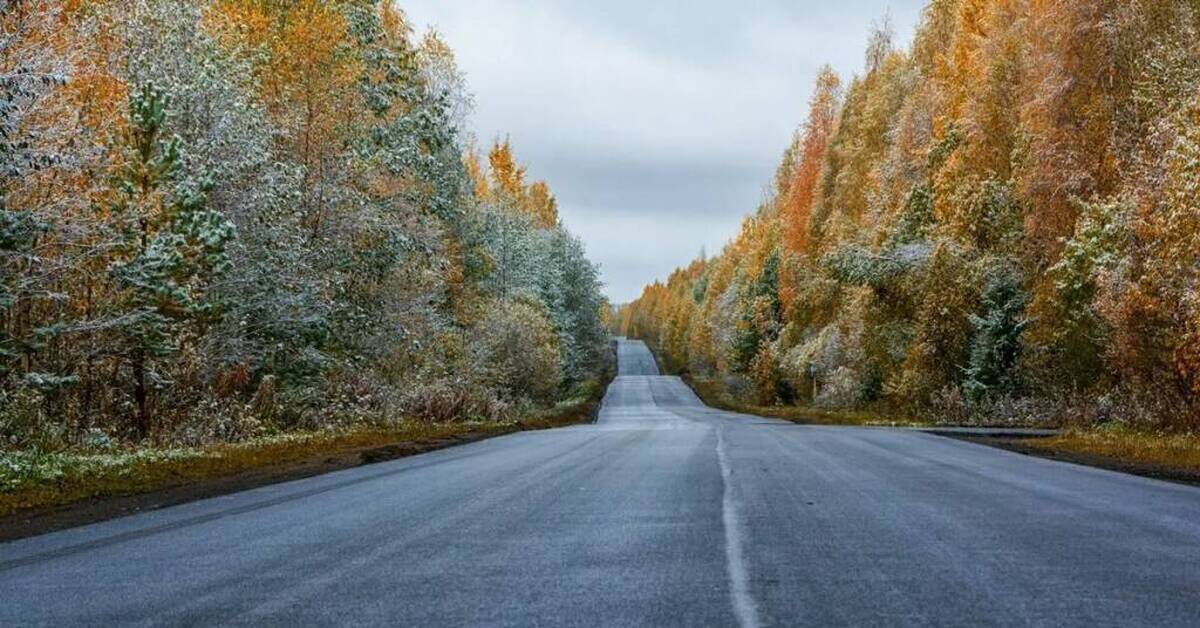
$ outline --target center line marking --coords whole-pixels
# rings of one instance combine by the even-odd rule
[[[757,606],[751,593],[746,560],[743,555],[740,519],[737,510],[737,503],[733,494],[732,471],[726,451],[724,436],[724,424],[717,426],[717,453],[724,488],[722,509],[725,535],[726,558],[731,597],[734,613],[741,628],[758,628],[760,624]]]

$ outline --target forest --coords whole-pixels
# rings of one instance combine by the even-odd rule
[[[1109,425],[1187,432],[1200,426],[1200,52],[1200,3],[1193,0],[931,0],[907,49],[897,44],[887,21],[872,29],[863,69],[850,78],[822,69],[807,111],[764,199],[718,256],[698,258],[623,307],[614,325],[623,333],[648,340],[671,370],[713,379],[750,404],[817,408],[875,409],[950,423]]]
[[[0,0],[0,450],[102,449],[133,443],[180,446],[235,442],[266,434],[404,422],[500,421],[572,398],[592,384],[610,360],[598,270],[559,220],[556,199],[546,182],[531,181],[506,138],[480,150],[468,128],[473,101],[451,50],[435,32],[417,35],[401,10],[385,0]]]

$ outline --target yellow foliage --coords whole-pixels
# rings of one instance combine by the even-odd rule
[[[1200,29],[1196,7],[1166,0],[1133,3],[1062,0],[929,0],[909,54],[893,51],[884,33],[873,36],[866,68],[842,91],[828,68],[820,75],[808,115],[777,168],[773,198],[744,220],[736,237],[698,272],[678,271],[620,311],[624,329],[655,344],[670,364],[688,363],[755,380],[769,394],[775,368],[814,366],[836,373],[846,404],[881,393],[892,401],[928,405],[936,395],[959,402],[970,360],[978,373],[1005,371],[1010,393],[1035,395],[1088,382],[1134,404],[1147,403],[1160,420],[1175,420],[1200,408],[1200,303],[1195,278],[1200,262],[1200,171],[1199,107],[1187,103],[1200,88],[1200,56],[1192,45]],[[1080,235],[1079,207],[1108,199],[1138,208],[1096,233]],[[763,295],[762,273],[769,259],[780,260],[776,295]],[[998,277],[1016,277],[1017,286],[990,292],[1002,302],[983,303],[985,288]],[[731,359],[733,353],[757,355],[750,368]],[[784,373],[785,378],[805,383],[804,374]],[[687,344],[680,343],[680,327],[687,322]],[[973,382],[977,392],[997,384]],[[1064,260],[1067,244],[1077,249]]]

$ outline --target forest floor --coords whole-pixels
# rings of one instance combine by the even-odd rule
[[[335,471],[415,455],[521,431],[548,429],[594,421],[608,383],[604,381],[594,387],[590,395],[516,421],[430,424],[412,422],[384,428],[375,427],[286,434],[251,441],[196,449],[143,449],[121,453],[0,453],[0,542],[112,519],[132,514]]]
[[[1164,480],[1200,485],[1200,435],[1143,431],[1125,428],[1068,429],[1049,437],[1022,437],[939,434],[1020,453]],[[720,381],[687,375],[683,378],[707,405],[727,411],[781,419],[801,424],[888,427],[936,427],[933,423],[887,412],[864,410],[839,410],[794,406],[761,406],[744,403],[728,392]]]

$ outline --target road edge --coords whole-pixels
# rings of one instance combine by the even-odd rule
[[[927,425],[894,425],[847,422],[843,423],[808,420],[783,413],[767,414],[714,397],[713,391],[703,389],[689,373],[680,377],[706,406],[724,411],[786,421],[799,425],[818,427],[857,427],[877,429],[909,429],[940,437],[964,441],[1000,449],[1019,454],[1122,473],[1157,480],[1192,486],[1200,486],[1200,470],[1081,452],[1060,448],[1037,447],[1030,445],[1030,441],[1054,436],[1057,431],[1034,434],[1037,430],[1027,430],[1023,428],[970,428]],[[996,430],[996,434],[971,433],[975,430]]]
[[[198,481],[125,494],[101,495],[67,503],[27,509],[0,516],[0,544],[170,507],[272,485],[315,477],[335,472],[424,454],[521,432],[538,431],[595,423],[605,395],[617,372],[613,368],[604,371],[591,397],[547,417],[530,418],[502,428],[468,432],[450,437],[386,442],[359,447],[332,449],[321,454],[283,463],[269,463]]]
[[[947,434],[943,433],[935,435],[1003,450],[1022,455],[1095,468],[1184,485],[1200,487],[1200,471],[1161,464],[1142,462],[1095,454],[1084,453],[1060,448],[1035,447],[1028,444],[1029,439]]]

